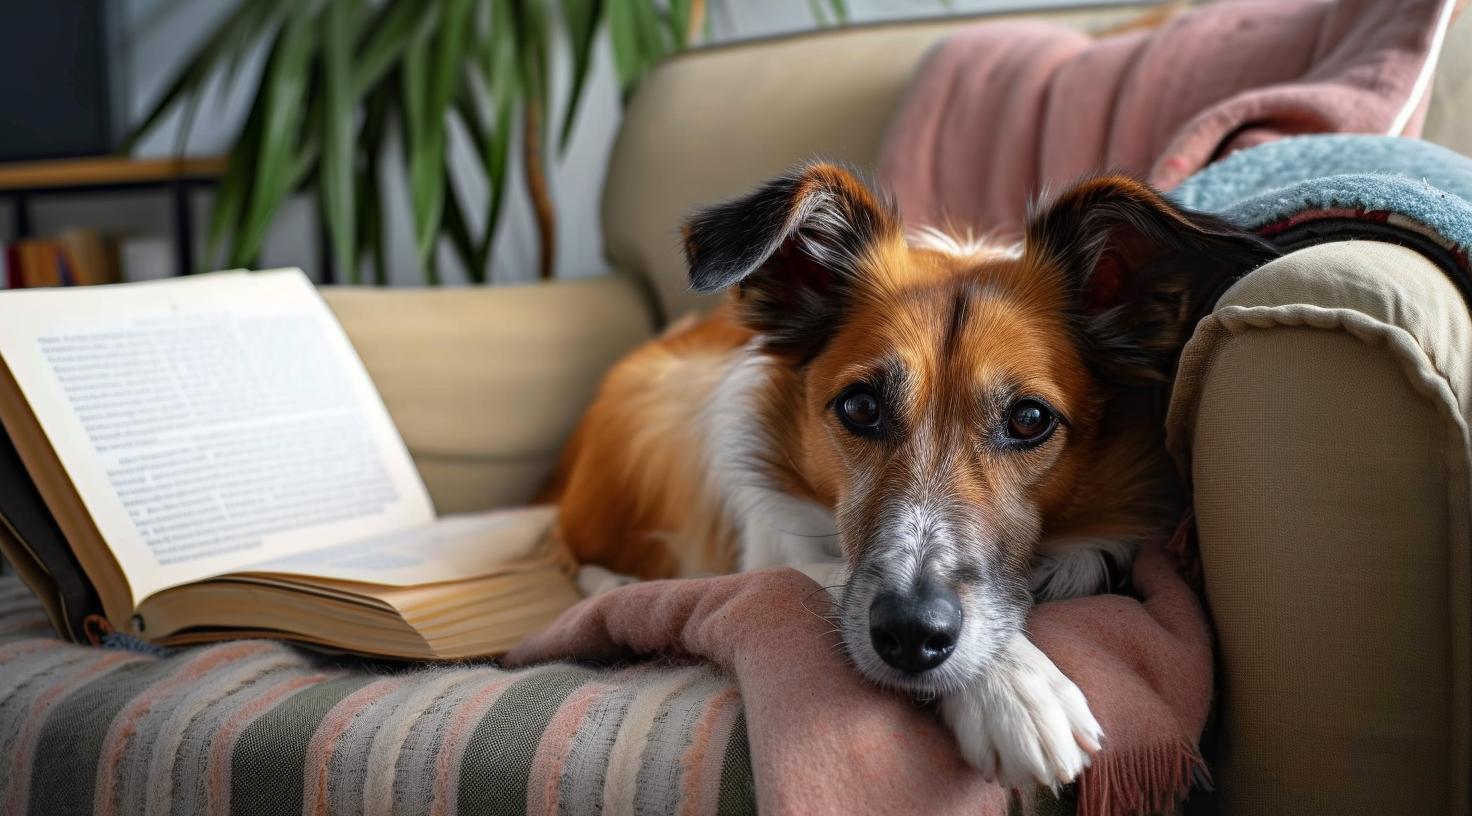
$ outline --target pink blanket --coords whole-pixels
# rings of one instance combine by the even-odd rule
[[[1004,814],[1009,796],[962,763],[951,737],[934,713],[864,681],[845,659],[831,623],[821,616],[828,610],[827,594],[808,578],[792,570],[771,570],[717,578],[635,584],[584,601],[505,658],[513,666],[570,658],[619,658],[638,655],[688,655],[718,663],[735,677],[745,708],[759,811],[765,814]],[[1078,797],[1080,814],[1158,812],[1183,795],[1201,764],[1194,747],[1206,719],[1212,679],[1210,636],[1199,601],[1173,568],[1163,548],[1145,548],[1134,566],[1133,579],[1141,600],[1114,595],[1042,604],[1030,616],[1027,628],[1036,642],[1083,691],[1106,734],[1106,745],[1079,782]]]
[[[1020,230],[1028,198],[1101,170],[1124,170],[1165,190],[1229,152],[1286,135],[1333,132],[1418,135],[1441,37],[1462,0],[1239,0],[1196,7],[1153,31],[1139,31],[1098,40],[1071,29],[1037,22],[1007,21],[978,24],[946,39],[928,56],[889,135],[880,168],[880,179],[895,193],[906,222],[1006,234]]]

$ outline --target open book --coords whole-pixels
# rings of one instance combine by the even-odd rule
[[[0,447],[0,549],[44,600],[55,624],[75,637],[104,618],[113,629],[166,645],[255,635],[283,637],[349,651],[403,658],[457,658],[501,653],[579,599],[569,576],[571,562],[550,536],[552,508],[533,508],[438,518],[401,437],[344,332],[310,282],[296,269],[256,273],[232,272],[141,284],[0,292],[0,417],[10,441]]]

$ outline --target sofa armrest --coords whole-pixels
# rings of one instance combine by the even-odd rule
[[[653,334],[653,319],[646,295],[632,278],[622,274],[515,287],[422,289],[327,287],[321,290],[358,351],[408,447],[439,512],[458,512],[526,503],[550,474],[564,441],[595,392],[605,370],[624,353]]]
[[[1168,443],[1192,482],[1206,589],[1222,658],[1221,737],[1215,771],[1225,813],[1467,813],[1470,651],[1469,420],[1472,415],[1472,321],[1458,292],[1437,267],[1407,248],[1371,241],[1312,246],[1266,265],[1238,282],[1199,325],[1184,354],[1171,406]]]

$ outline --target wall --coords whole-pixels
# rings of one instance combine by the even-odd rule
[[[552,165],[549,178],[558,212],[558,275],[564,277],[595,275],[605,271],[598,217],[599,196],[620,113],[615,78],[606,37],[599,37],[592,76],[569,150]],[[115,124],[120,133],[143,116],[196,44],[232,5],[228,0],[110,0]],[[39,235],[79,223],[130,236],[158,236],[141,248],[152,276],[169,274],[173,264],[166,240],[170,223],[170,203],[164,195],[118,194],[101,197],[41,199],[33,203],[33,222]],[[717,42],[796,31],[814,26],[809,3],[798,0],[711,0],[712,39]],[[513,179],[494,249],[491,276],[495,283],[525,282],[535,278],[537,237],[518,168],[512,167]],[[320,279],[318,232],[314,201],[299,195],[282,210],[262,252],[262,266],[299,266]],[[391,282],[409,286],[424,280],[413,247],[406,180],[392,149],[384,163]],[[226,89],[213,85],[188,136],[188,152],[202,155],[225,154],[250,102],[249,83]],[[848,0],[855,22],[1018,7],[1020,3],[990,0]],[[463,140],[454,139],[451,146],[452,166],[463,167],[458,193],[477,229],[485,191]],[[175,113],[136,148],[137,156],[167,156],[176,149],[180,116]],[[201,191],[192,202],[201,250],[212,196]],[[561,112],[565,91],[566,55],[559,55],[554,62],[554,110]],[[452,253],[442,246],[439,266],[448,283],[465,280]],[[263,60],[259,52],[242,66],[241,77],[255,77]],[[0,229],[9,228],[9,213],[0,205]],[[1059,5],[1056,0],[1021,5]]]

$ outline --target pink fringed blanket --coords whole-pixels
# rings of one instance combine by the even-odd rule
[[[907,223],[954,227],[1009,234],[1020,229],[1029,197],[1067,185],[1086,173],[1108,170],[1128,171],[1167,191],[1205,165],[1233,151],[1287,135],[1327,133],[1419,134],[1438,48],[1461,0],[1239,0],[1206,5],[1182,14],[1160,28],[1096,40],[1076,30],[1039,22],[1003,21],[976,25],[947,38],[927,57],[890,132],[878,175],[896,196]]]
[[[507,657],[510,666],[577,658],[609,659],[643,655],[680,655],[704,658],[733,674],[745,708],[759,811],[765,814],[1003,814],[1009,795],[961,763],[952,738],[934,713],[864,681],[847,662],[826,612],[828,595],[811,580],[793,570],[771,570],[717,578],[635,584],[586,600]],[[1158,812],[1185,793],[1200,762],[1194,746],[1207,716],[1212,680],[1210,633],[1198,601],[1158,546],[1144,549],[1134,566],[1133,579],[1141,600],[1114,595],[1042,604],[1030,616],[1027,627],[1035,641],[1084,692],[1107,735],[1106,745],[1078,784],[1079,813]]]

